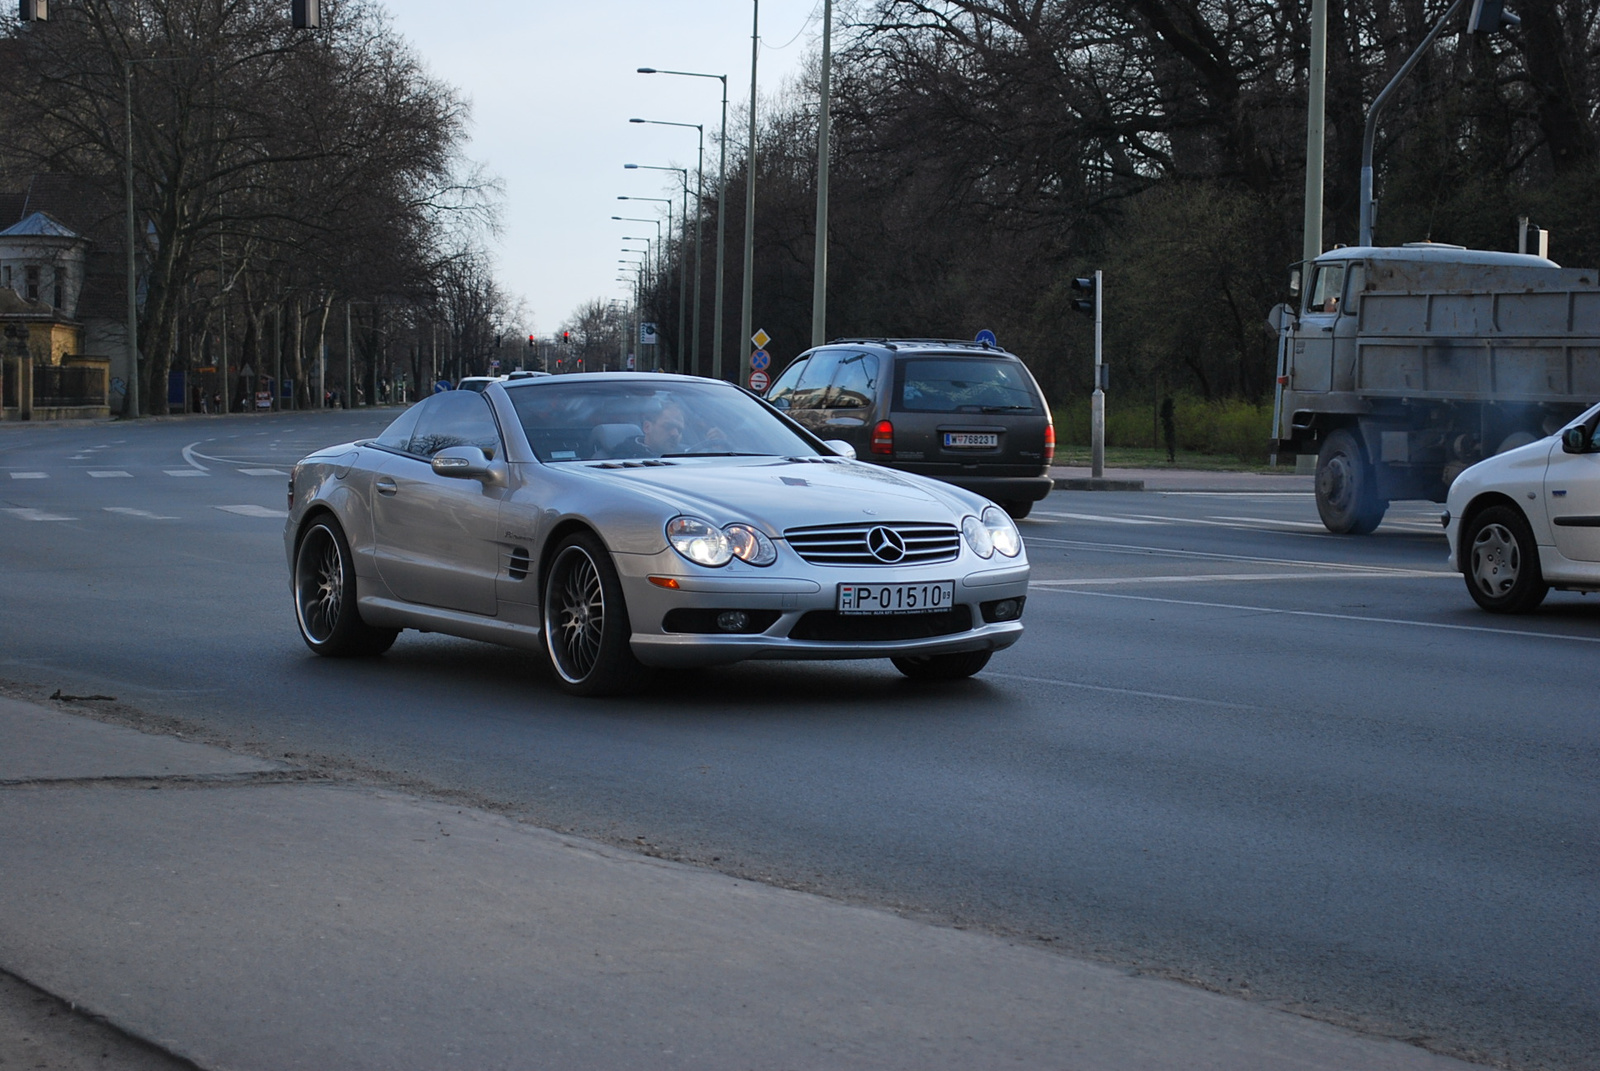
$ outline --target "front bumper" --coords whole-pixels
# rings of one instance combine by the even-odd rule
[[[758,659],[866,659],[1000,650],[1017,642],[1025,629],[1017,617],[994,621],[995,604],[1015,601],[1019,617],[1030,571],[1026,561],[984,562],[979,569],[965,553],[958,561],[905,569],[881,568],[847,571],[828,569],[787,570],[783,577],[745,566],[739,573],[693,572],[670,550],[666,555],[616,555],[632,627],[631,646],[637,659],[651,666],[709,666]],[[838,583],[923,583],[937,580],[954,580],[954,603],[945,615],[889,615],[888,619],[836,615]],[[765,627],[747,632],[668,631],[668,614],[741,610]],[[882,622],[882,632],[913,630],[937,616],[948,630],[935,635],[872,638],[873,622]],[[651,583],[650,577],[671,577],[680,585],[674,590]],[[803,639],[790,636],[797,630],[811,635]]]

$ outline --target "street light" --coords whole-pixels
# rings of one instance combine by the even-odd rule
[[[680,251],[687,247],[687,169],[652,165],[625,164],[623,168],[631,170],[641,169],[673,172],[679,175],[682,183],[683,209],[683,217],[680,229],[681,238]],[[680,271],[680,299],[678,315],[678,331],[677,359],[681,373],[685,351],[685,312],[687,271]],[[656,198],[632,198],[638,200],[663,200]],[[619,200],[627,200],[627,197],[619,197]]]
[[[753,0],[751,80],[747,160],[746,207],[745,213],[741,315],[741,345],[747,353],[753,330],[753,283],[757,105],[757,65],[759,49],[759,0]],[[747,380],[753,369],[753,355],[741,362],[741,380]]]
[[[725,178],[727,127],[727,76],[694,72],[659,70],[642,66],[637,72],[643,74],[661,74],[700,78],[713,78],[720,81],[722,89],[717,218],[717,253],[716,258],[713,339],[713,378],[722,378],[724,317],[723,312],[724,288],[725,214]]]
[[[693,331],[694,373],[698,375],[701,309],[700,293],[702,269],[701,247],[702,237],[701,215],[703,200],[703,147],[704,125],[633,118],[628,121],[633,124],[662,125],[697,130],[697,146],[695,236],[694,256],[695,270],[693,306]]]

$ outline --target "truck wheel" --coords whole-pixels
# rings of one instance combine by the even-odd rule
[[[1330,532],[1337,534],[1367,534],[1377,528],[1389,504],[1377,497],[1374,477],[1357,436],[1346,429],[1337,429],[1326,438],[1319,452],[1315,480],[1316,503],[1320,517]]]
[[[1526,613],[1536,608],[1545,598],[1548,588],[1542,577],[1538,551],[1531,529],[1520,511],[1510,505],[1497,505],[1484,510],[1475,516],[1463,531],[1464,573],[1469,592],[1482,609],[1496,613]]]

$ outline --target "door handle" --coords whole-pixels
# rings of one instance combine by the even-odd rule
[[[375,488],[379,494],[387,496],[394,496],[397,492],[397,486],[391,478],[385,477],[380,477],[375,482]]]

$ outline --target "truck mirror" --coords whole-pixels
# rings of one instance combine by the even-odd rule
[[[1289,288],[1291,296],[1298,298],[1301,292],[1301,271],[1295,268],[1291,273]]]
[[[1292,325],[1295,320],[1292,308],[1287,303],[1280,303],[1272,307],[1265,320],[1275,336],[1282,331],[1286,325]]]
[[[1570,454],[1582,454],[1588,451],[1590,444],[1590,436],[1589,429],[1585,426],[1581,424],[1565,429],[1562,436],[1563,451]]]

